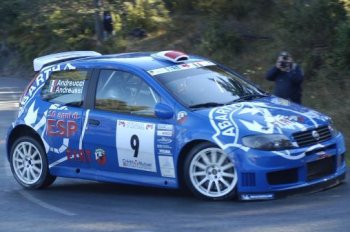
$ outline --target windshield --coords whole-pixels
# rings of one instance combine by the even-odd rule
[[[212,107],[229,104],[241,99],[250,100],[253,98],[247,98],[248,96],[252,96],[256,97],[260,96],[264,96],[262,91],[258,90],[258,88],[241,79],[238,75],[224,70],[216,66],[208,66],[194,69],[190,69],[166,73],[155,76],[157,80],[163,84],[175,97],[185,105],[190,108],[207,107]]]

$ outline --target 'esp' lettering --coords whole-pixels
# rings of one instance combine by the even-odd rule
[[[49,136],[53,136],[66,137],[68,138],[75,134],[78,128],[77,122],[69,120],[67,121],[63,120],[47,119],[47,134]]]

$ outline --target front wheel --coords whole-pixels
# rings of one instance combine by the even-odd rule
[[[184,171],[185,182],[188,188],[197,196],[203,199],[218,200],[230,199],[234,197],[236,193],[236,188],[238,177],[237,172],[233,163],[225,152],[212,144],[204,143],[194,147],[188,155],[185,162]]]
[[[48,168],[48,164],[45,151],[42,146],[38,141],[31,137],[26,136],[18,139],[16,141],[12,147],[10,157],[11,170],[16,180],[23,186],[27,188],[31,188],[36,189],[45,187],[53,183],[56,177],[50,175]]]

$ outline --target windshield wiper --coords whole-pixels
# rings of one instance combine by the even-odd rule
[[[195,104],[190,106],[188,107],[193,109],[196,108],[207,108],[221,106],[226,105],[222,103],[212,102],[208,102],[206,103]]]
[[[246,94],[248,95],[244,95],[239,98],[239,100],[251,100],[259,98],[267,97],[269,95],[263,94]]]
[[[188,107],[192,109],[197,108],[205,108],[216,107],[221,106],[228,105],[232,104],[236,102],[240,102],[246,100],[251,100],[255,99],[270,96],[267,94],[246,94],[248,95],[244,95],[234,100],[227,103],[209,102],[205,103],[195,104]]]
[[[236,102],[241,102],[247,100],[253,100],[259,98],[261,98],[269,96],[268,94],[248,94],[246,95],[240,96],[240,97],[236,99],[225,104],[226,105],[232,104]]]

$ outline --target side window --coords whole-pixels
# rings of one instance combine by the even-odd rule
[[[65,71],[53,72],[50,76],[48,80],[43,87],[41,93],[42,99],[53,103],[57,103],[65,105],[77,106],[81,106],[83,102],[83,89],[87,82],[88,71],[82,71],[75,70],[71,71]]]
[[[97,87],[95,103],[95,108],[103,110],[118,112],[135,114],[147,116],[154,116],[154,108],[157,102],[159,102],[159,96],[142,80],[138,77],[130,73],[122,71],[112,70],[102,70],[100,73]]]

